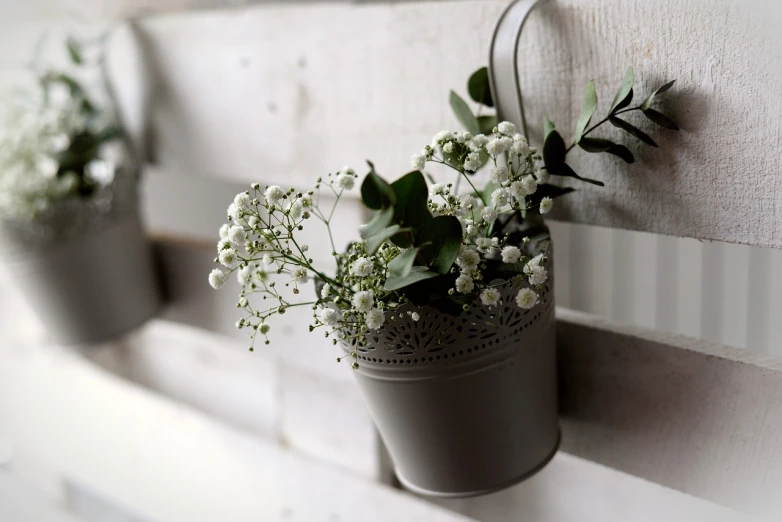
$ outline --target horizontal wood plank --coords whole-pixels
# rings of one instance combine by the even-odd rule
[[[109,57],[124,107],[137,135],[145,134],[151,157],[162,170],[176,174],[310,186],[314,177],[350,165],[362,171],[365,158],[373,158],[382,173],[393,178],[409,169],[409,158],[443,128],[459,128],[446,103],[449,88],[465,94],[465,79],[472,70],[487,63],[492,28],[508,0],[290,6],[266,5],[230,10],[166,15],[139,20],[137,30],[116,34]],[[558,204],[553,216],[563,220],[755,245],[782,247],[782,148],[782,48],[769,33],[779,10],[770,6],[745,8],[727,0],[668,3],[660,1],[562,0],[542,3],[532,14],[521,38],[519,63],[526,110],[533,141],[539,142],[542,115],[551,116],[568,140],[578,112],[583,84],[591,78],[597,82],[602,114],[628,64],[637,69],[636,100],[667,79],[678,78],[675,88],[662,98],[662,109],[675,115],[683,131],[678,133],[657,128],[642,117],[629,118],[657,140],[662,149],[650,149],[608,125],[602,136],[626,142],[637,152],[637,163],[628,166],[615,158],[575,151],[571,163],[579,173],[605,181],[606,188],[587,186]]]
[[[782,488],[782,361],[683,337],[617,325],[585,314],[558,309],[558,338],[564,451],[753,515],[779,517],[782,512],[782,500],[772,493]]]

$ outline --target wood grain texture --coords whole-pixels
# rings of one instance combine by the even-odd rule
[[[563,450],[576,455],[749,514],[777,519],[782,513],[782,500],[772,493],[782,486],[782,360],[765,358],[743,351],[672,335],[619,326],[585,314],[558,309],[558,338],[563,426]]]
[[[265,181],[283,177],[296,185],[309,186],[313,177],[348,164],[362,169],[364,158],[372,158],[384,174],[393,178],[409,169],[409,159],[436,131],[457,126],[446,102],[450,87],[462,93],[468,73],[486,62],[491,29],[507,0],[358,5],[261,6],[232,10],[165,15],[139,21],[138,38],[153,79],[150,126],[153,158],[167,171],[245,181]],[[662,108],[676,116],[684,132],[663,131],[639,116],[628,117],[662,144],[661,151],[631,142],[639,161],[628,167],[614,158],[574,151],[571,161],[576,170],[607,182],[606,188],[584,187],[555,210],[554,218],[673,235],[777,247],[782,246],[782,149],[778,148],[782,130],[782,48],[770,33],[778,10],[759,4],[750,7],[728,0],[669,1],[552,0],[543,2],[532,14],[520,42],[521,82],[533,140],[540,142],[539,122],[547,113],[568,136],[575,123],[583,85],[591,78],[597,82],[602,114],[628,64],[637,69],[636,100],[667,79],[678,78],[677,86],[662,98]],[[138,112],[138,76],[123,69],[133,44],[119,36],[111,50],[116,79],[123,87],[126,112]],[[630,142],[609,125],[603,136]]]

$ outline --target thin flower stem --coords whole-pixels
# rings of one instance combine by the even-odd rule
[[[458,169],[444,161],[437,159],[433,157],[431,161],[448,166],[450,168],[461,174],[473,190],[475,194],[482,202],[484,206],[488,206],[481,192],[477,189],[463,169]]]

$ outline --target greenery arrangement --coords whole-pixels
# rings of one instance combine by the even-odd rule
[[[0,129],[0,218],[33,222],[55,202],[73,198],[89,198],[100,188],[112,183],[117,165],[121,158],[116,146],[121,134],[111,115],[100,108],[79,76],[86,76],[101,64],[102,56],[92,61],[85,58],[93,45],[68,38],[65,48],[71,65],[63,70],[47,68],[35,71],[38,90],[9,93],[2,107]]]
[[[335,209],[346,191],[354,189],[358,175],[349,167],[317,180],[314,189],[304,193],[274,185],[262,187],[256,182],[249,191],[238,194],[228,209],[229,222],[221,227],[216,262],[224,266],[210,272],[209,283],[220,289],[230,274],[235,273],[242,288],[237,306],[243,311],[236,327],[249,329],[253,344],[259,334],[268,345],[269,318],[293,307],[308,306],[314,311],[310,331],[323,329],[327,338],[353,346],[352,357],[356,359],[356,349],[367,342],[367,333],[382,327],[388,314],[406,302],[435,308],[456,315],[477,306],[500,307],[500,286],[514,284],[517,306],[528,309],[536,305],[540,288],[547,280],[546,259],[547,233],[540,217],[551,209],[554,199],[574,190],[548,183],[552,176],[570,177],[600,186],[602,182],[580,176],[565,162],[568,154],[577,146],[588,153],[607,152],[631,164],[635,158],[626,146],[590,135],[607,121],[650,146],[657,146],[650,136],[618,116],[638,110],[657,124],[670,129],[678,129],[671,119],[651,108],[655,97],[671,88],[673,81],[652,92],[639,107],[632,107],[634,74],[630,67],[605,118],[590,128],[589,124],[598,106],[594,83],[588,82],[573,142],[568,148],[551,121],[545,120],[545,139],[541,155],[510,122],[497,122],[494,116],[474,115],[465,101],[451,91],[450,106],[467,131],[442,131],[411,160],[413,170],[390,184],[379,175],[371,162],[359,189],[364,205],[375,212],[371,221],[359,229],[360,237],[340,253],[335,246],[331,229]],[[326,225],[336,266],[333,276],[314,266],[307,247],[296,238],[306,222],[314,218]],[[471,99],[483,107],[493,107],[487,69],[483,67],[469,78],[468,89]],[[426,172],[427,164],[440,164],[456,172],[454,183],[438,183]],[[313,300],[296,301],[300,286],[312,280],[316,281],[317,295]],[[484,167],[490,169],[488,183],[480,190],[474,183],[475,174]],[[321,192],[334,196],[330,208],[321,207]],[[290,276],[281,289],[269,274]],[[418,312],[408,312],[414,321],[420,319]]]

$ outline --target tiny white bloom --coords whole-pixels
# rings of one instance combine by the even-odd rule
[[[530,195],[534,193],[537,189],[537,183],[534,177],[530,175],[527,175],[522,177],[521,183],[523,184],[525,195]]]
[[[545,214],[549,212],[552,208],[553,206],[553,202],[552,198],[548,197],[544,197],[541,201],[540,206],[540,212],[541,214]]]
[[[513,143],[512,138],[506,136],[497,138],[492,139],[486,146],[487,152],[493,157],[497,156],[508,151]]]
[[[237,207],[242,208],[250,205],[252,198],[246,192],[242,192],[235,196],[234,203]]]
[[[269,254],[265,254],[262,258],[262,262],[265,266],[269,266],[274,262],[274,258]]]
[[[463,194],[465,195],[460,196],[458,201],[461,208],[465,211],[470,211],[474,209],[477,202],[476,198],[468,194]]]
[[[94,160],[85,165],[85,175],[96,182],[106,186],[113,181],[115,174],[115,169],[114,165],[107,161],[99,160]]]
[[[221,251],[218,257],[220,263],[227,268],[231,268],[235,264],[237,260],[237,256],[236,252],[233,248],[229,248]]]
[[[454,149],[453,142],[448,142],[443,145],[443,151],[446,153],[452,153]]]
[[[526,156],[530,153],[530,149],[526,140],[522,138],[521,140],[516,140],[515,139],[510,151],[517,155],[522,156]]]
[[[353,297],[351,302],[354,308],[360,312],[366,313],[373,307],[374,303],[374,293],[371,291],[358,291]]]
[[[512,264],[516,263],[520,259],[521,255],[520,249],[514,246],[505,246],[502,250],[501,254],[503,262]]]
[[[353,190],[355,183],[355,177],[349,174],[345,173],[340,173],[337,178],[337,185],[343,189],[348,190]]]
[[[521,181],[515,181],[511,183],[509,188],[511,193],[516,199],[521,200],[526,194],[524,186]]]
[[[253,229],[255,229],[260,222],[259,218],[256,216],[250,216],[247,220],[248,225]]]
[[[218,254],[222,251],[226,249],[232,248],[232,244],[227,240],[223,240],[221,239],[217,244],[217,250]]]
[[[376,308],[372,308],[366,315],[366,322],[367,328],[371,330],[375,330],[379,328],[384,324],[385,318],[384,313],[380,310]]]
[[[456,290],[460,293],[466,294],[472,291],[474,287],[474,283],[472,277],[465,274],[461,274],[455,281]]]
[[[456,260],[456,264],[460,267],[462,271],[466,272],[470,272],[477,269],[480,259],[478,252],[472,249],[467,249],[458,256]]]
[[[517,305],[521,308],[525,309],[529,309],[533,307],[537,302],[538,296],[532,289],[528,288],[522,288],[518,293],[515,300]]]
[[[510,195],[507,189],[500,188],[494,191],[491,196],[492,203],[495,208],[500,208],[508,204],[510,200]]]
[[[538,254],[530,260],[527,264],[527,266],[532,267],[538,266],[542,263],[544,258],[544,254]]]
[[[477,171],[480,166],[480,155],[476,152],[470,152],[467,156],[464,162],[464,168],[469,171]]]
[[[412,312],[411,315],[411,319],[414,321],[419,321],[420,317],[419,313],[415,312]]]
[[[236,203],[231,203],[228,207],[227,212],[227,216],[229,219],[238,218],[238,216],[239,208],[234,204]]]
[[[436,183],[431,186],[431,191],[433,195],[443,195],[445,192],[445,185],[440,183]]]
[[[333,326],[339,322],[339,312],[335,309],[330,307],[326,307],[319,310],[317,315],[320,322],[325,325],[329,326]]]
[[[491,238],[487,238],[483,237],[476,240],[477,249],[479,252],[487,254],[492,252],[494,249],[494,245]]]
[[[306,268],[298,266],[292,270],[291,275],[292,281],[298,284],[302,284],[308,282],[308,276]]]
[[[303,205],[299,199],[289,205],[288,210],[290,217],[295,221],[301,219],[304,209]]]
[[[538,285],[542,284],[546,281],[548,276],[545,268],[540,266],[532,266],[526,265],[524,271],[528,277],[528,281],[533,285]]]
[[[507,166],[503,165],[496,166],[498,167],[493,168],[489,176],[492,181],[497,184],[500,185],[508,181],[509,177],[509,172]]]
[[[498,128],[499,132],[507,136],[513,136],[516,132],[516,126],[512,123],[507,121],[503,121],[498,124]]]
[[[500,297],[499,291],[495,288],[486,288],[481,292],[480,297],[482,304],[490,307],[495,306],[499,303]]]
[[[534,174],[538,184],[545,184],[549,182],[550,176],[548,170],[539,168],[535,170]]]
[[[494,209],[489,207],[485,207],[481,212],[481,216],[486,223],[490,224],[494,222],[497,218],[498,214]]]
[[[331,287],[329,283],[325,283],[322,288],[320,294],[322,299],[325,299],[329,297],[331,292]]]
[[[51,137],[50,144],[54,152],[61,152],[66,150],[71,144],[71,140],[67,133],[61,133]]]
[[[411,161],[411,165],[414,170],[422,170],[425,168],[426,158],[422,153],[417,153],[412,155]]]
[[[285,194],[283,190],[277,185],[271,185],[265,190],[264,194],[264,198],[268,204],[273,205],[278,203],[282,199]]]
[[[219,235],[222,240],[228,240],[228,232],[231,227],[227,224],[223,224],[220,228],[219,231]]]
[[[478,134],[471,139],[472,144],[477,148],[482,148],[486,146],[489,141],[489,140],[486,136],[482,134]]]
[[[225,273],[219,268],[214,268],[210,273],[208,279],[210,285],[215,289],[220,289],[224,285],[226,277]]]
[[[243,244],[246,239],[246,234],[242,226],[233,226],[229,228],[227,235],[227,240],[233,244],[237,246]]]
[[[479,231],[477,227],[476,226],[471,224],[472,225],[467,225],[466,230],[466,235],[470,237],[473,237],[477,235]]]
[[[369,277],[372,273],[373,267],[373,263],[369,259],[365,257],[361,257],[352,264],[350,268],[350,274],[360,277]]]

